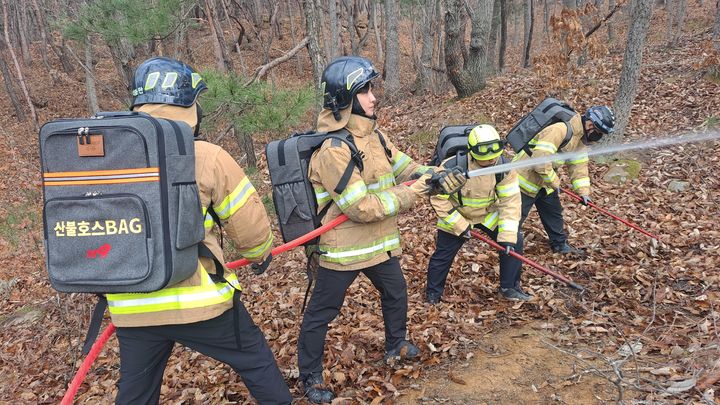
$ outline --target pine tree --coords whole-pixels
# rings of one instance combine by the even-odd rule
[[[245,86],[245,79],[233,73],[204,72],[203,77],[209,89],[199,99],[205,115],[210,118],[203,123],[204,130],[213,130],[221,126],[234,130],[238,143],[247,157],[246,167],[256,167],[256,161],[252,136],[264,132],[271,131],[278,134],[285,134],[304,117],[312,106],[314,98],[314,89],[310,87],[297,90],[282,90],[274,87],[267,82],[257,81]]]

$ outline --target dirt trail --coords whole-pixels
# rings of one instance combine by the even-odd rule
[[[467,362],[432,370],[398,400],[398,404],[543,404],[547,403],[562,404],[598,404],[613,401],[616,393],[614,385],[605,379],[581,371],[586,368],[577,358],[564,354],[548,344],[541,323],[537,322],[526,326],[495,331],[480,342],[480,347]]]

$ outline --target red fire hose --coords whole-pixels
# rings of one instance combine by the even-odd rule
[[[90,351],[78,370],[61,402],[61,405],[71,405],[76,394],[85,377],[91,366],[101,351],[103,347],[115,331],[115,326],[111,323],[110,323],[93,345]]]
[[[631,228],[636,230],[650,237],[659,241],[659,238],[653,234],[647,231],[632,223],[617,216],[598,206],[592,202],[588,202],[589,206],[606,215],[626,225]],[[582,197],[564,188],[561,188],[561,191],[575,199],[582,202]]]
[[[551,270],[528,258],[513,251],[509,254],[534,268],[563,282],[569,286],[583,292],[585,288],[566,277]],[[481,240],[488,244],[499,251],[504,251],[506,249],[490,238],[474,230],[470,232],[472,236]]]
[[[61,405],[71,405],[74,398],[87,373],[103,347],[115,330],[115,327],[111,322],[95,343],[78,370],[72,381],[69,385],[68,390],[62,400]],[[311,240],[348,220],[346,215],[342,214],[330,222],[301,237],[277,247],[271,251],[274,256],[287,251],[304,243]],[[234,269],[250,263],[247,259],[242,259],[225,264],[229,268]]]

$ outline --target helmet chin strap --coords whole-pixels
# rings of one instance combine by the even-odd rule
[[[202,113],[202,109],[199,103],[196,103],[197,122],[194,128],[194,137],[199,137],[200,124],[202,120],[203,115]]]

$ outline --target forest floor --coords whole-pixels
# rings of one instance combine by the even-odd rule
[[[603,181],[603,176],[619,162],[606,158],[591,161],[594,202],[661,236],[658,244],[592,210],[564,199],[566,224],[571,242],[587,250],[587,259],[569,259],[550,252],[536,214],[531,214],[526,227],[525,255],[568,276],[588,289],[581,295],[551,278],[525,268],[524,284],[538,299],[533,303],[512,305],[498,298],[497,255],[477,240],[465,245],[453,265],[443,303],[434,307],[424,303],[425,270],[434,246],[434,216],[427,203],[398,218],[403,238],[402,264],[409,286],[409,337],[422,348],[422,358],[415,363],[382,365],[383,332],[379,296],[365,277],[350,287],[341,315],[331,324],[325,352],[326,379],[341,397],[353,403],[396,403],[499,404],[532,403],[590,404],[623,400],[629,403],[714,403],[720,393],[720,314],[715,307],[719,303],[720,193],[718,141],[639,152],[622,158],[640,163],[639,177],[619,185]],[[0,376],[0,404],[57,404],[80,363],[80,350],[94,301],[90,296],[53,292],[44,267],[41,194],[37,137],[31,125],[16,123],[8,100],[0,100]],[[381,106],[380,125],[399,148],[422,162],[430,157],[439,128],[450,123],[493,122],[501,134],[546,94],[556,94],[580,108],[611,102],[619,80],[623,45],[611,42],[608,53],[566,71],[570,85],[558,90],[539,65],[534,71],[515,68],[489,81],[485,91],[458,101],[450,91],[432,96],[413,96]],[[665,46],[663,9],[656,11],[628,136],[630,140],[716,130],[720,123],[720,79],[705,74],[713,6],[690,1],[684,33],[675,47]],[[267,273],[257,277],[244,270],[237,271],[244,287],[243,301],[265,335],[296,399],[302,396],[297,379],[296,341],[302,316],[300,309],[306,285],[303,255],[296,250],[276,259]],[[226,366],[184,348],[176,347],[167,368],[162,389],[162,404],[251,403],[242,381]],[[86,115],[82,75],[56,74],[55,83],[37,62],[30,76],[30,88],[43,122],[57,117]],[[90,371],[76,398],[76,404],[112,403],[119,366],[117,341],[112,338]],[[121,103],[110,94],[123,94],[110,63],[102,61],[96,65],[102,109],[122,109]],[[270,193],[264,156],[252,180],[263,196]],[[295,66],[283,65],[272,74],[279,83],[296,83]],[[202,67],[212,65],[209,47],[198,47],[195,58]],[[239,158],[238,146],[227,137],[220,143]],[[684,191],[672,191],[671,182],[686,182]],[[245,61],[251,66],[253,49],[245,49]],[[406,83],[412,83],[412,69],[405,65]],[[284,134],[268,134],[264,139],[277,138]]]

